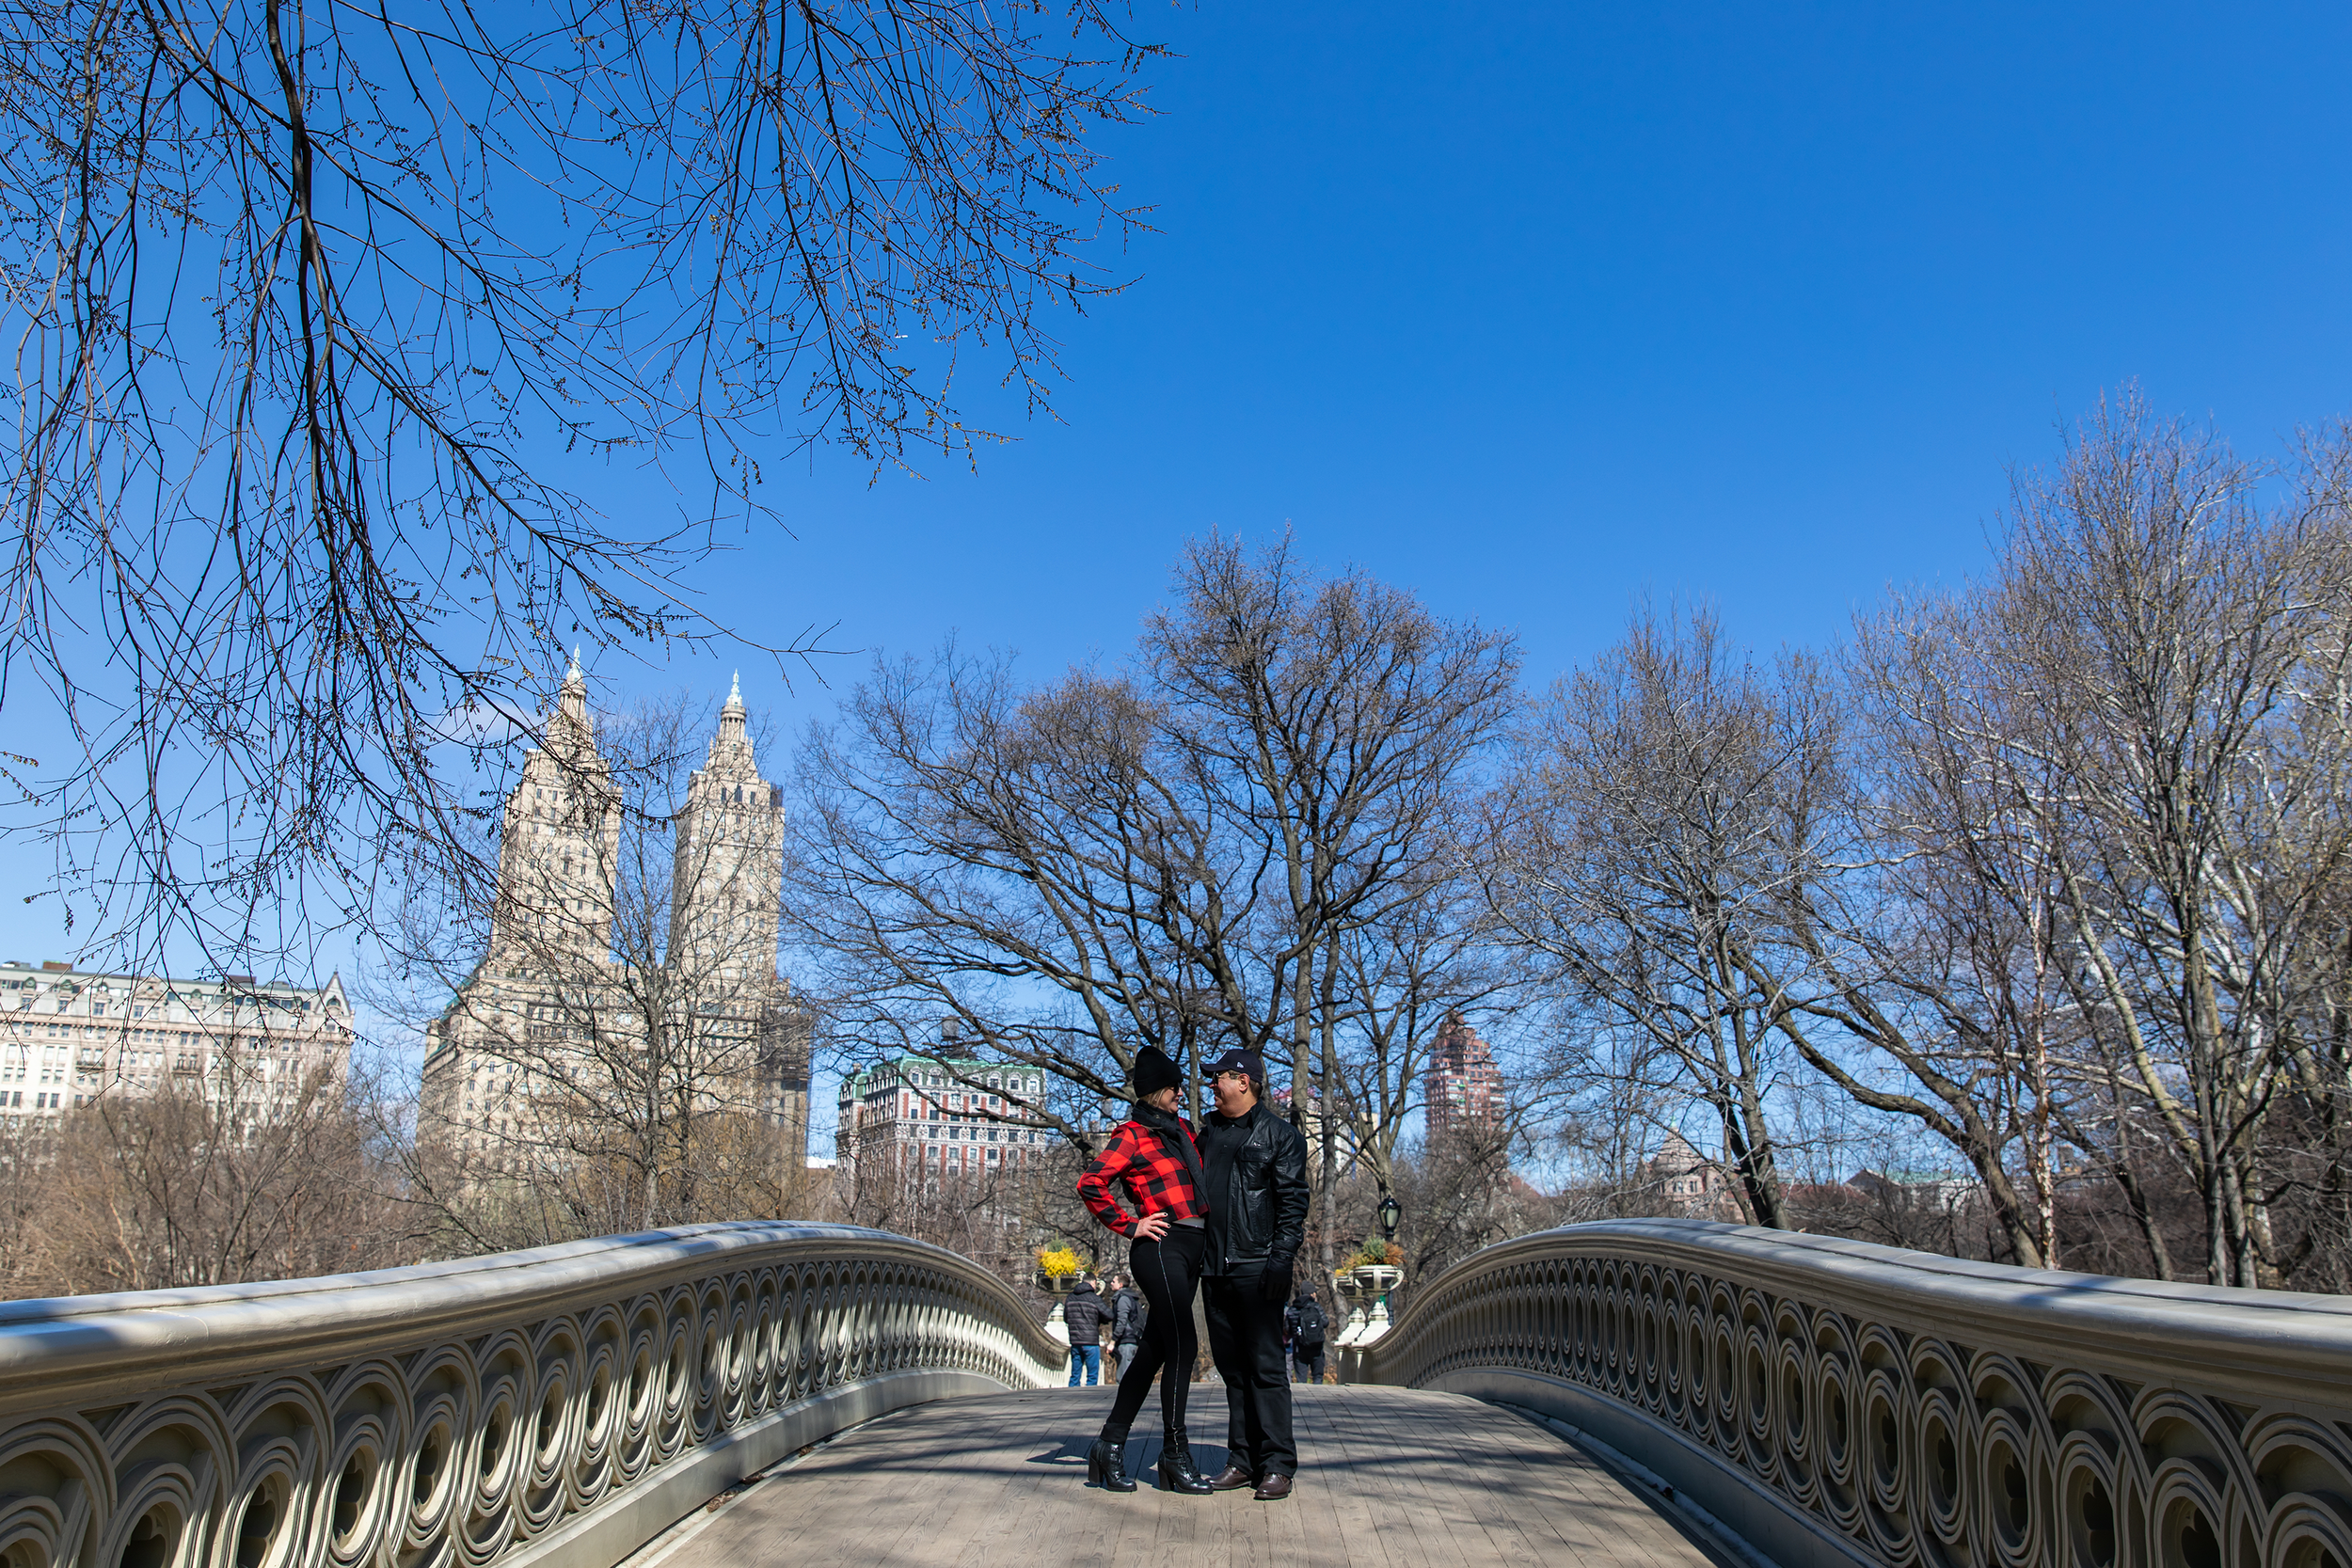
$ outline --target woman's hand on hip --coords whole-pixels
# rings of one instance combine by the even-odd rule
[[[1140,1218],[1136,1221],[1135,1235],[1137,1240],[1158,1241],[1164,1238],[1169,1227],[1169,1221],[1166,1213],[1154,1213]]]

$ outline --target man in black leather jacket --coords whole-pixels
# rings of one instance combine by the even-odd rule
[[[1283,1354],[1284,1309],[1293,1293],[1294,1263],[1303,1243],[1309,1202],[1305,1140],[1265,1101],[1266,1081],[1262,1057],[1237,1047],[1209,1066],[1217,1110],[1204,1118],[1200,1146],[1209,1212],[1202,1274],[1202,1296],[1212,1354],[1228,1393],[1229,1465],[1213,1484],[1222,1490],[1256,1483],[1255,1498],[1274,1501],[1290,1496],[1297,1467],[1290,1388]]]

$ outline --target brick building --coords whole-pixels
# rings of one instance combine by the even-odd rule
[[[1456,1011],[1449,1013],[1439,1028],[1422,1081],[1429,1133],[1432,1139],[1458,1130],[1494,1127],[1502,1117],[1506,1106],[1502,1075],[1493,1059],[1490,1048]]]
[[[837,1108],[836,1145],[839,1166],[854,1180],[871,1180],[888,1172],[948,1177],[1023,1172],[1036,1165],[1054,1143],[1055,1133],[1026,1108],[1041,1101],[1044,1080],[1037,1069],[1002,1066],[974,1059],[908,1055],[876,1066],[842,1082]]]

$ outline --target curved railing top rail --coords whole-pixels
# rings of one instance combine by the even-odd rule
[[[2251,1291],[2012,1267],[1915,1252],[1867,1243],[1699,1220],[1639,1219],[1593,1222],[1537,1232],[1486,1248],[1423,1283],[1373,1357],[1413,1341],[1416,1318],[1443,1305],[1451,1285],[1518,1262],[1586,1254],[1636,1258],[1788,1296],[1833,1303],[1962,1341],[1975,1335],[2028,1353],[2037,1342],[2060,1358],[2114,1358],[2153,1370],[2170,1368],[2207,1380],[2224,1370],[2309,1391],[2315,1382],[2352,1387],[2352,1298],[2297,1292]]]
[[[421,1339],[462,1329],[469,1321],[502,1323],[561,1311],[622,1290],[651,1291],[738,1262],[747,1268],[804,1253],[838,1258],[846,1242],[870,1261],[923,1261],[964,1277],[974,1289],[997,1295],[1006,1322],[1023,1325],[1025,1349],[1046,1363],[1066,1354],[1001,1279],[958,1253],[890,1233],[851,1226],[793,1222],[733,1222],[670,1228],[404,1268],[255,1284],[0,1302],[0,1405],[72,1402],[113,1387],[138,1388],[167,1368],[174,1383],[226,1378],[394,1332]]]

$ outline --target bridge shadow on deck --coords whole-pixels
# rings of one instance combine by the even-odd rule
[[[1283,1503],[1256,1503],[1247,1490],[1197,1498],[1158,1493],[1148,1480],[1160,1452],[1155,1398],[1126,1451],[1140,1490],[1113,1496],[1085,1485],[1085,1452],[1108,1405],[1109,1389],[1054,1390],[942,1402],[898,1412],[860,1428],[765,1481],[644,1554],[642,1568],[809,1568],[814,1565],[1089,1568],[1096,1564],[1221,1568],[1415,1568],[1542,1563],[1732,1566],[1734,1560],[1643,1491],[1624,1484],[1573,1446],[1518,1418],[1460,1396],[1381,1387],[1325,1387],[1298,1389],[1299,1489]],[[1223,1467],[1226,1416],[1222,1387],[1196,1386],[1189,1422],[1196,1460],[1207,1474]]]

